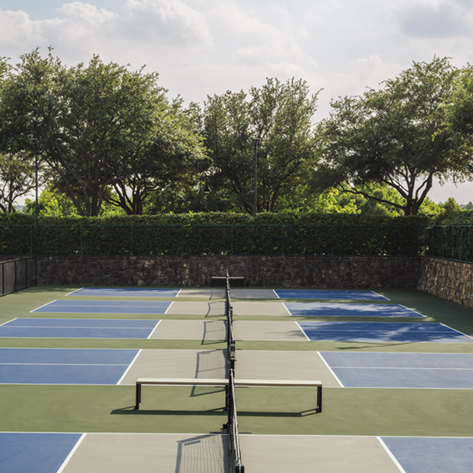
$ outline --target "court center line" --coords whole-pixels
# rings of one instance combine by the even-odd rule
[[[57,473],[62,473],[73,456],[85,438],[87,434],[83,433],[78,441],[71,451],[70,451],[68,455],[61,466],[57,471]]]
[[[385,451],[394,463],[401,473],[406,473],[406,471],[404,469],[390,450],[384,442],[381,437],[376,437],[379,442]]]
[[[142,349],[140,349],[131,362],[128,367],[123,374],[119,380],[117,381],[116,385],[120,385],[123,380],[135,362],[141,353],[142,351]]]
[[[336,380],[339,383],[340,387],[345,387],[344,385],[338,377],[334,372],[330,366],[319,351],[317,353],[324,364],[329,371]]]

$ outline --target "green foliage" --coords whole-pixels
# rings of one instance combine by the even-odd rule
[[[316,110],[317,94],[311,96],[306,81],[292,79],[282,83],[276,79],[268,79],[261,88],[252,87],[248,94],[242,91],[236,93],[228,92],[220,96],[208,97],[203,110],[203,133],[212,162],[210,187],[225,190],[225,198],[233,197],[235,203],[234,208],[254,214],[254,161],[257,154],[257,204],[259,212],[273,212],[279,209],[284,196],[298,189],[315,166],[315,147],[312,120]]]
[[[294,255],[319,255],[323,256],[356,255],[420,255],[423,248],[423,232],[428,220],[421,218],[414,218],[344,214],[307,214],[301,213],[261,214],[254,218],[246,214],[210,213],[153,216],[93,218],[71,217],[67,218],[41,217],[36,220],[31,216],[3,214],[0,219],[0,239],[1,253],[7,255],[60,255],[83,256],[146,255]]]
[[[412,67],[404,71],[395,79],[386,81],[380,90],[371,89],[358,97],[345,97],[332,103],[333,111],[329,119],[323,121],[319,127],[319,146],[322,163],[315,177],[315,186],[324,188],[336,185],[346,192],[362,195],[402,210],[405,215],[416,215],[431,189],[434,177],[440,179],[454,175],[459,176],[470,170],[471,160],[469,156],[458,152],[460,148],[454,134],[444,126],[445,118],[444,102],[451,99],[457,72],[446,59],[435,58],[431,63],[413,63]],[[402,200],[376,195],[366,190],[366,186],[372,183],[382,184],[393,188]]]

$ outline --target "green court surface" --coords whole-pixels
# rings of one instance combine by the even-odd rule
[[[328,383],[323,388],[323,413],[314,412],[314,389],[286,387],[268,388],[257,387],[236,389],[239,429],[244,435],[244,448],[251,444],[251,435],[305,436],[444,437],[473,437],[473,389],[352,388]],[[135,388],[130,380],[119,385],[3,384],[0,377],[0,432],[31,432],[203,434],[222,432],[226,419],[224,388],[207,387],[146,386],[140,410],[134,410]],[[166,338],[130,339],[0,338],[0,348],[127,349],[142,350],[150,360],[156,355],[156,363],[168,363],[166,377],[175,362],[177,374],[181,358],[197,356],[195,375],[203,377],[212,370],[221,369],[215,365],[204,365],[198,353],[226,350],[225,335],[217,331],[212,335],[208,329],[225,323],[223,294],[220,288],[210,289],[190,289],[179,294],[173,305],[179,309],[163,315],[143,314],[131,316],[138,319],[161,319],[168,324]],[[236,371],[238,378],[239,356],[242,369],[251,365],[251,355],[256,360],[255,375],[262,378],[267,365],[267,379],[276,379],[279,373],[291,374],[291,365],[282,367],[285,352],[288,359],[311,360],[302,353],[316,357],[318,352],[358,353],[363,352],[401,353],[472,354],[473,343],[430,343],[326,341],[308,341],[304,339],[245,339],[246,326],[251,332],[251,322],[256,331],[278,326],[278,333],[290,324],[310,319],[283,314],[265,315],[271,304],[283,304],[273,299],[263,300],[264,291],[259,291],[253,301],[247,291],[233,294],[234,303],[246,304],[240,314],[235,311],[235,331],[241,325],[241,339],[237,338]],[[30,313],[35,309],[54,300],[80,299],[74,295],[66,296],[79,287],[35,287],[0,298],[0,325],[16,318],[61,319],[129,319],[130,315],[118,314],[100,314]],[[473,338],[473,311],[438,299],[418,291],[384,290],[378,292],[390,300],[377,303],[401,304],[426,316],[415,322],[423,324],[442,323]],[[327,321],[334,318],[311,316],[310,320]],[[337,317],[338,322],[353,321],[353,317]],[[379,318],[378,322],[396,322],[396,320]],[[101,300],[120,300],[113,297],[102,297]],[[186,327],[179,339],[179,327]],[[164,372],[158,365],[157,373]],[[369,320],[360,316],[360,322]],[[87,300],[97,299],[88,295]],[[137,300],[151,300],[147,297]]]

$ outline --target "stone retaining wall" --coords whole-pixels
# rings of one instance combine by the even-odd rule
[[[225,275],[227,267],[231,275],[244,277],[246,287],[280,287],[303,288],[307,287],[330,288],[416,288],[420,274],[422,258],[418,257],[248,257],[109,257],[38,257],[38,285],[81,285],[169,286],[190,287],[209,286],[213,275]]]
[[[419,290],[429,293],[437,297],[471,308],[473,308],[473,263],[465,263],[427,257],[423,258],[418,287]]]

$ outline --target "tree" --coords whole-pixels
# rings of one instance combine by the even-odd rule
[[[316,109],[318,94],[310,95],[306,81],[292,79],[282,84],[278,79],[267,79],[266,84],[260,88],[252,87],[248,94],[243,91],[235,93],[229,91],[222,95],[209,97],[204,105],[203,133],[212,163],[211,172],[214,186],[226,190],[227,195],[231,194],[240,209],[253,213],[254,151],[256,137],[258,174],[257,189],[259,210],[269,212],[277,210],[279,201],[282,195],[300,184],[300,178],[306,177],[310,169],[314,167],[314,141],[312,120]]]
[[[393,80],[387,80],[379,90],[370,89],[361,96],[342,98],[332,103],[333,110],[329,118],[321,123],[319,129],[321,162],[314,183],[316,187],[328,187],[336,185],[345,192],[362,195],[401,209],[405,215],[416,215],[431,189],[434,179],[442,180],[450,176],[462,174],[471,162],[470,156],[459,152],[459,144],[454,134],[444,126],[445,114],[443,103],[451,98],[458,71],[450,65],[447,58],[435,58],[429,63],[415,63]],[[374,195],[361,187],[370,183],[384,184],[395,189],[402,198],[402,202]]]
[[[113,182],[114,193],[106,197],[107,202],[114,204],[125,210],[127,214],[142,214],[147,203],[159,201],[163,197],[167,200],[172,200],[181,193],[183,188],[193,188],[195,176],[200,174],[207,164],[205,158],[205,151],[201,137],[197,134],[197,129],[188,111],[184,110],[181,100],[175,100],[172,104],[161,107],[155,117],[153,128],[149,141],[136,153],[134,162],[130,174],[124,178],[117,177]]]
[[[14,155],[10,154],[0,154],[0,212],[10,213],[15,211],[15,204],[19,198],[26,195],[35,188],[35,169],[34,160],[32,163],[23,156],[18,154]]]
[[[98,216],[107,188],[119,179],[124,180],[133,174],[135,164],[154,137],[156,115],[166,104],[164,91],[157,83],[157,73],[145,74],[143,70],[133,71],[114,63],[105,64],[95,55],[87,66],[82,63],[74,67],[66,67],[50,52],[46,58],[42,58],[37,48],[32,53],[23,55],[20,62],[6,73],[2,91],[0,114],[3,124],[1,133],[3,144],[28,149],[30,136],[36,138],[41,149],[43,158],[72,200],[80,215],[87,216]]]

